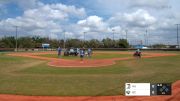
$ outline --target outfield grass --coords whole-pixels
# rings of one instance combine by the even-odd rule
[[[62,96],[80,96],[84,95],[88,96],[111,95],[119,95],[124,93],[124,82],[149,82],[153,83],[166,82],[174,82],[180,79],[180,52],[178,56],[163,57],[144,59],[136,60],[138,59],[122,61],[118,61],[116,65],[99,68],[58,68],[47,66],[47,61],[45,61],[34,59],[18,57],[13,57],[5,55],[5,53],[0,53],[0,94],[10,94],[33,95],[39,95]]]

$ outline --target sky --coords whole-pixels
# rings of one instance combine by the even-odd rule
[[[84,39],[84,32],[86,40],[94,39],[113,38],[114,33],[114,39],[119,39],[126,38],[126,33],[128,41],[132,44],[139,44],[142,40],[144,44],[149,45],[158,43],[167,44],[176,44],[177,36],[177,28],[175,24],[180,23],[180,13],[178,12],[180,8],[180,0],[0,0],[0,37],[9,36],[14,36],[16,31],[15,26],[18,26],[18,37],[25,36],[35,36],[48,37],[54,39],[63,39],[65,33],[66,39],[73,38]]]

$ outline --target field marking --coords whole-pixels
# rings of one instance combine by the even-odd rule
[[[46,96],[32,96],[14,95],[4,94],[0,94],[0,101],[34,101],[125,101],[129,100],[134,101],[155,101],[153,100],[160,101],[170,101],[168,100],[174,101],[178,101],[178,100],[180,97],[180,81],[177,81],[177,82],[173,84],[173,94],[170,96],[162,96],[144,97],[128,97],[120,95],[121,96],[86,96],[70,97]],[[22,54],[24,53],[13,55],[14,53],[11,54],[7,54],[13,56],[20,56],[25,57],[34,58],[42,60],[47,60],[51,62],[51,61],[58,60],[56,61],[60,60],[64,62],[68,61],[72,61],[72,60],[61,59],[51,58],[44,58],[37,56],[36,55],[38,54],[33,54],[33,55],[30,53],[27,55]],[[176,54],[172,54],[156,53],[144,53],[148,55],[147,56],[143,56],[143,58],[151,58],[155,57],[170,56],[176,56]],[[114,59],[109,59],[114,62],[116,61],[128,59],[129,58],[112,58]],[[44,54],[50,54],[48,53],[41,53]],[[110,60],[108,59],[101,59],[104,60]],[[77,61],[78,60],[73,60],[73,61]],[[120,52],[119,54],[121,54]],[[131,54],[130,52],[129,54]]]
[[[51,54],[55,54],[55,52],[45,52],[31,53],[27,52],[25,53],[21,52],[23,53],[13,53],[7,54],[11,56],[16,56],[32,58],[36,59],[47,60],[51,62],[48,62],[48,65],[54,67],[72,68],[88,68],[93,67],[91,68],[96,67],[103,67],[112,65],[116,64],[116,61],[125,60],[126,60],[134,59],[134,57],[119,58],[103,59],[96,59],[92,60],[84,59],[84,61],[83,62],[79,60],[60,59],[56,58],[47,57],[39,56],[40,55]],[[166,56],[175,56],[178,54],[174,54],[170,53],[172,54],[162,53],[142,53],[146,55],[141,57],[144,58],[150,58]],[[110,54],[134,54],[131,52],[113,52]],[[94,54],[103,53],[108,53],[108,54],[111,52],[98,52]]]

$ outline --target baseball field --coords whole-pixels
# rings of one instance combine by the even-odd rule
[[[154,52],[143,52],[143,55],[141,59],[139,59],[132,57],[133,52],[106,51],[95,51],[91,58],[85,57],[84,61],[80,61],[80,58],[72,56],[66,57],[63,56],[59,58],[56,52],[19,52],[15,53],[11,52],[4,52],[0,53],[0,101],[12,101],[12,99],[19,101],[26,101],[30,95],[30,97],[42,96],[37,98],[30,98],[34,101],[86,101],[107,101],[104,99],[100,100],[87,99],[86,96],[97,97],[102,96],[106,97],[115,96],[114,100],[111,97],[109,101],[120,101],[119,98],[121,95],[124,99],[124,87],[125,83],[129,82],[146,83],[173,83],[173,85],[180,80],[180,52],[164,52],[160,51]],[[180,95],[180,86],[178,85],[176,91],[176,95]],[[57,96],[66,97],[63,100],[57,97]],[[171,99],[173,98],[166,97],[164,98]],[[19,97],[15,97],[16,94]],[[67,97],[71,96],[71,98]],[[56,96],[55,98],[52,97]]]

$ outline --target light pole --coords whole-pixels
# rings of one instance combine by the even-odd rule
[[[112,29],[113,35],[113,42],[114,40],[114,35],[115,29]]]
[[[146,38],[146,34],[144,34],[144,45],[148,44],[147,43]]]
[[[146,28],[146,43],[147,47],[149,43],[148,40],[149,40],[148,37],[148,30]]]
[[[65,39],[66,41],[65,37],[66,38],[65,34],[66,32],[64,30],[64,49],[66,48],[65,44],[66,42]]]
[[[84,40],[84,45],[85,47],[85,42],[86,38],[85,40],[85,34],[88,32],[83,32]]]
[[[177,44],[178,48],[180,48],[179,43],[179,26],[180,24],[175,24],[177,27]]]
[[[18,28],[18,26],[14,26],[16,30],[15,33],[16,31],[16,36],[15,34],[16,38],[16,47],[15,45],[16,48],[15,50],[17,53],[18,49],[18,45],[17,40],[18,34],[17,36],[18,32],[17,34]]]
[[[88,32],[83,32],[84,38],[84,43],[85,41],[85,34]]]
[[[127,37],[128,30],[127,29],[125,30],[126,34],[126,39],[128,42],[128,35]]]
[[[114,45],[113,49],[116,45],[115,44],[114,35],[115,29],[112,29],[113,35],[113,47]]]

